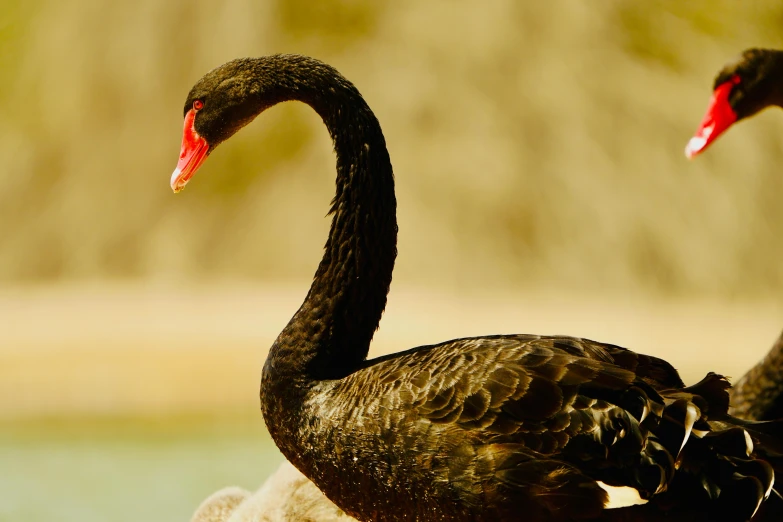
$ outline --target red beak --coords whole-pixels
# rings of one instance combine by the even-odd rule
[[[729,96],[733,87],[741,80],[735,75],[732,79],[719,85],[714,91],[706,113],[700,126],[685,148],[686,157],[691,159],[704,150],[719,136],[734,123],[737,121],[737,116],[729,103]]]
[[[177,166],[172,175],[170,182],[172,190],[176,193],[182,190],[201,165],[206,159],[209,149],[208,143],[195,130],[194,125],[196,110],[191,108],[185,116],[182,145]]]

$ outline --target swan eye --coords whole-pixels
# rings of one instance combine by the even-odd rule
[[[198,110],[202,109],[204,105],[203,101],[199,100],[195,100],[193,103],[193,109]]]

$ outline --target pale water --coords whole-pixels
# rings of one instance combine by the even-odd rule
[[[228,485],[236,485],[255,490],[279,464],[282,458],[266,432],[259,413],[257,420],[237,419],[138,419],[0,424],[0,522],[100,522],[159,522],[187,521],[200,502],[214,491]]]

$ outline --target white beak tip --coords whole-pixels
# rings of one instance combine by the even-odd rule
[[[685,154],[688,159],[692,159],[699,153],[703,150],[706,145],[707,140],[700,136],[694,136],[688,143],[685,148]]]
[[[178,168],[176,168],[173,173],[170,180],[170,186],[174,193],[178,193],[183,189],[187,182],[184,182],[180,179],[181,175],[181,170]]]

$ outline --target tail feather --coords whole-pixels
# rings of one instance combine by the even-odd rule
[[[760,452],[766,457],[777,459],[783,459],[783,419],[772,421],[750,421],[726,415],[720,422],[721,426],[737,426],[741,427],[747,431],[756,443]]]
[[[691,386],[683,388],[682,392],[692,395],[700,409],[710,416],[727,414],[729,407],[730,397],[729,392],[731,385],[727,378],[710,371],[701,381]]]
[[[774,471],[769,464],[762,460],[728,459],[724,462],[728,478],[724,481],[722,493],[719,497],[715,512],[721,516],[730,515],[725,520],[750,520],[756,513],[764,500],[768,498],[774,483]]]
[[[652,434],[671,455],[676,455],[675,466],[678,471],[656,503],[664,509],[682,510],[682,506],[703,503],[712,520],[750,520],[773,491],[776,470],[783,473],[783,422],[756,423],[732,418],[728,414],[728,380],[711,372],[700,382],[690,387],[660,392],[666,405],[659,425]]]

